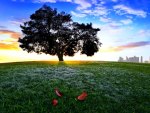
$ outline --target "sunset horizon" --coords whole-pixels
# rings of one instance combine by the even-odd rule
[[[70,57],[66,56],[64,58],[65,61],[118,61],[119,57],[123,57],[123,58],[136,56],[139,57],[143,56],[143,61],[149,61],[150,55],[148,51],[150,47],[150,1],[141,0],[138,2],[127,0],[128,1],[122,0],[81,0],[83,1],[77,0],[5,0],[0,3],[0,12],[2,15],[0,19],[0,63],[9,62],[32,61],[58,61],[57,56],[53,56],[49,55],[33,53],[28,53],[22,50],[19,46],[19,42],[18,41],[19,37],[23,37],[23,33],[21,31],[20,25],[29,20],[30,20],[30,15],[40,8],[45,4],[53,8],[57,8],[58,12],[64,11],[65,12],[72,15],[73,21],[81,23],[92,23],[94,28],[99,28],[100,30],[97,35],[100,40],[102,44],[98,52],[91,57],[77,53],[74,57]]]
[[[0,5],[0,90],[0,112],[3,113],[150,113],[150,45],[150,0],[1,0]]]

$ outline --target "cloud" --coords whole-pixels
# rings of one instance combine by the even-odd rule
[[[78,13],[77,13],[73,11],[71,11],[71,14],[76,17],[81,17],[81,18],[86,16],[86,14]]]
[[[79,5],[77,8],[77,10],[87,9],[88,8],[92,6],[89,2],[86,1],[88,0],[74,0],[74,4],[75,3]]]
[[[77,10],[81,10],[86,9],[92,6],[91,3],[90,3],[86,0],[33,0],[34,3],[44,3],[49,2],[50,3],[63,2],[71,2],[79,5],[77,8]]]
[[[2,29],[7,28],[5,26],[1,26],[0,24],[0,29]]]
[[[133,23],[132,22],[132,20],[131,19],[127,19],[119,21],[126,25],[129,24]]]
[[[138,36],[144,37],[148,37],[149,39],[150,35],[150,29],[144,30],[145,29],[141,30],[138,32]]]
[[[23,24],[24,22],[29,21],[29,17],[28,19],[26,18],[27,19],[23,18],[16,18],[14,19],[9,21],[11,24],[19,26]]]
[[[19,1],[24,2],[26,0],[11,0],[14,2]]]
[[[34,0],[35,3],[44,3],[48,2],[52,3],[56,3],[57,0]]]
[[[124,5],[115,5],[113,8],[117,11],[115,12],[121,15],[124,14],[129,14],[139,16],[143,18],[147,17],[147,13],[144,11],[143,10],[139,10],[128,7]]]
[[[72,2],[72,0],[60,0],[58,1],[68,2]]]
[[[11,38],[17,39],[22,36],[21,35],[19,32],[17,32],[9,30],[0,30],[0,35],[6,34],[10,35]]]
[[[32,0],[36,3],[44,3],[48,2],[51,3],[55,3],[59,1],[62,2],[72,2],[72,0]]]
[[[108,26],[112,28],[113,29],[119,28],[123,26],[123,25],[127,25],[132,23],[133,21],[130,19],[126,19],[118,21],[116,21],[108,17],[100,17],[100,21],[108,24]]]
[[[117,29],[121,27],[122,25],[122,23],[113,21],[107,25],[111,28],[109,29]]]
[[[106,7],[102,6],[97,6],[93,9],[86,9],[82,11],[83,13],[95,16],[107,16],[109,13],[109,11]]]
[[[96,0],[92,0],[92,4],[97,4],[99,2]]]
[[[103,22],[107,22],[105,23],[110,22],[112,21],[111,18],[104,17],[100,17],[100,21]]]
[[[102,39],[109,39],[106,41],[110,41],[110,39],[113,41],[115,41],[111,39],[114,39],[109,37],[114,37],[114,38],[119,36],[120,37],[119,35],[122,35],[124,32],[125,30],[122,26],[124,25],[122,23],[118,23],[118,22],[113,21],[108,23],[106,22],[105,24],[101,25],[93,24],[95,28],[96,27],[97,27],[101,29],[100,33],[99,31],[100,36],[98,37],[106,37]]]
[[[12,21],[8,21],[12,24],[15,25],[20,25],[24,23],[20,21],[10,20]]]
[[[0,30],[0,38],[1,36],[0,45],[0,50],[18,50],[19,49],[18,42],[17,41],[20,36],[21,38],[21,34],[18,32],[13,31],[9,30]]]
[[[113,2],[118,2],[118,0],[110,0]]]
[[[150,45],[150,41],[139,41],[141,42],[136,42],[130,43],[123,45],[115,47],[110,47],[102,50],[102,52],[117,52],[122,51],[128,49],[139,47],[143,46]]]
[[[10,44],[2,43],[0,41],[0,50],[19,50],[20,49],[18,43],[16,42]]]
[[[109,1],[107,0],[97,0],[97,3],[93,5],[100,6],[101,6],[107,3]]]

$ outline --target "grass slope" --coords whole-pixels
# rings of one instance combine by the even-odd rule
[[[46,62],[24,62],[20,63],[12,63],[0,64],[0,113],[150,113],[150,65],[148,64],[129,63],[101,62],[74,62],[68,63]],[[88,92],[88,96],[86,100],[82,102],[74,100],[76,97],[84,91]],[[56,96],[54,92],[54,88],[59,88],[64,95],[62,98]],[[58,105],[54,107],[51,102],[54,98],[58,99]]]

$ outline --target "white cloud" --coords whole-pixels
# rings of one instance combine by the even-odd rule
[[[67,2],[72,2],[72,0],[60,0],[58,1]]]
[[[112,29],[120,29],[120,28],[122,25],[122,23],[113,21],[107,25]]]
[[[147,14],[145,11],[141,10],[133,9],[124,5],[117,5],[113,7],[116,11],[117,13],[122,14],[129,14],[139,16],[144,18],[148,15]],[[119,10],[119,11],[118,12],[118,10]]]
[[[27,21],[29,21],[29,19],[13,19],[15,20],[10,20],[9,22],[14,25],[20,26],[22,24]]]
[[[105,7],[101,6],[102,7],[96,7],[93,9],[91,9],[87,10],[89,9],[83,10],[83,13],[90,14],[88,15],[101,16],[105,16],[109,14],[109,10]]]
[[[105,38],[105,36],[108,37],[110,40],[110,37],[117,37],[115,36],[121,34],[121,36],[124,31],[126,32],[125,28],[122,27],[122,24],[115,22],[111,22],[113,23],[107,23],[103,25],[95,24],[93,24],[93,27],[98,28],[102,29],[101,30],[99,33],[104,35]]]
[[[44,3],[48,2],[51,3],[55,3],[59,1],[62,2],[72,2],[72,0],[34,0],[34,2],[40,3]]]
[[[118,0],[112,0],[112,2],[118,2]]]
[[[75,3],[79,5],[77,8],[77,10],[87,9],[88,8],[92,6],[90,3],[85,0],[74,0],[74,4]]]
[[[106,17],[100,17],[100,21],[102,22],[109,23],[109,26],[113,28],[119,27],[123,25],[123,24],[126,25],[131,24],[133,21],[130,19],[123,19],[125,20],[116,21],[110,18]]]
[[[132,22],[132,20],[131,19],[127,19],[119,21],[126,25],[129,24],[133,23]]]
[[[96,0],[92,0],[93,5],[94,4],[97,4],[98,1]]]
[[[19,1],[24,2],[26,0],[11,0],[14,2]]]
[[[106,4],[107,1],[105,0],[97,0],[97,4],[95,5],[100,6],[101,6],[105,4]]]
[[[91,4],[97,6],[102,5],[106,3],[106,0],[87,0],[85,1],[90,1]],[[83,0],[81,0],[81,1],[82,1]]]
[[[47,2],[51,3],[62,2],[70,2],[80,5],[77,7],[77,11],[78,10],[86,9],[92,6],[90,3],[85,0],[32,0],[36,3],[43,3]]]
[[[147,30],[143,29],[139,31],[137,35],[143,37],[149,38],[150,36],[150,29]]]
[[[86,16],[86,14],[78,13],[77,13],[73,11],[71,11],[71,14],[76,17],[81,17],[81,18]]]
[[[109,18],[104,17],[100,17],[100,21],[105,22],[110,22],[113,21]]]
[[[21,25],[23,22],[11,20],[12,21],[8,21],[12,24],[15,25]]]
[[[57,0],[34,0],[34,2],[40,3],[44,3],[48,2],[52,3],[56,3]]]

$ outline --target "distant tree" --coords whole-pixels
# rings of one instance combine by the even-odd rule
[[[20,43],[20,47],[24,50],[28,52],[35,52],[39,54],[43,53],[53,55],[57,55],[59,60],[59,61],[63,61],[63,56],[72,56],[79,51],[81,51],[81,54],[87,54],[85,55],[90,56],[94,55],[94,53],[98,51],[101,44],[98,39],[97,36],[97,32],[101,30],[97,28],[93,28],[91,23],[89,24],[80,24],[76,22],[75,22],[71,19],[71,15],[64,12],[62,12],[58,13],[56,9],[53,9],[46,5],[43,6],[33,14],[30,16],[30,20],[26,22],[24,22],[24,24],[20,26],[22,30],[23,34],[23,38],[19,38],[18,42]]]

